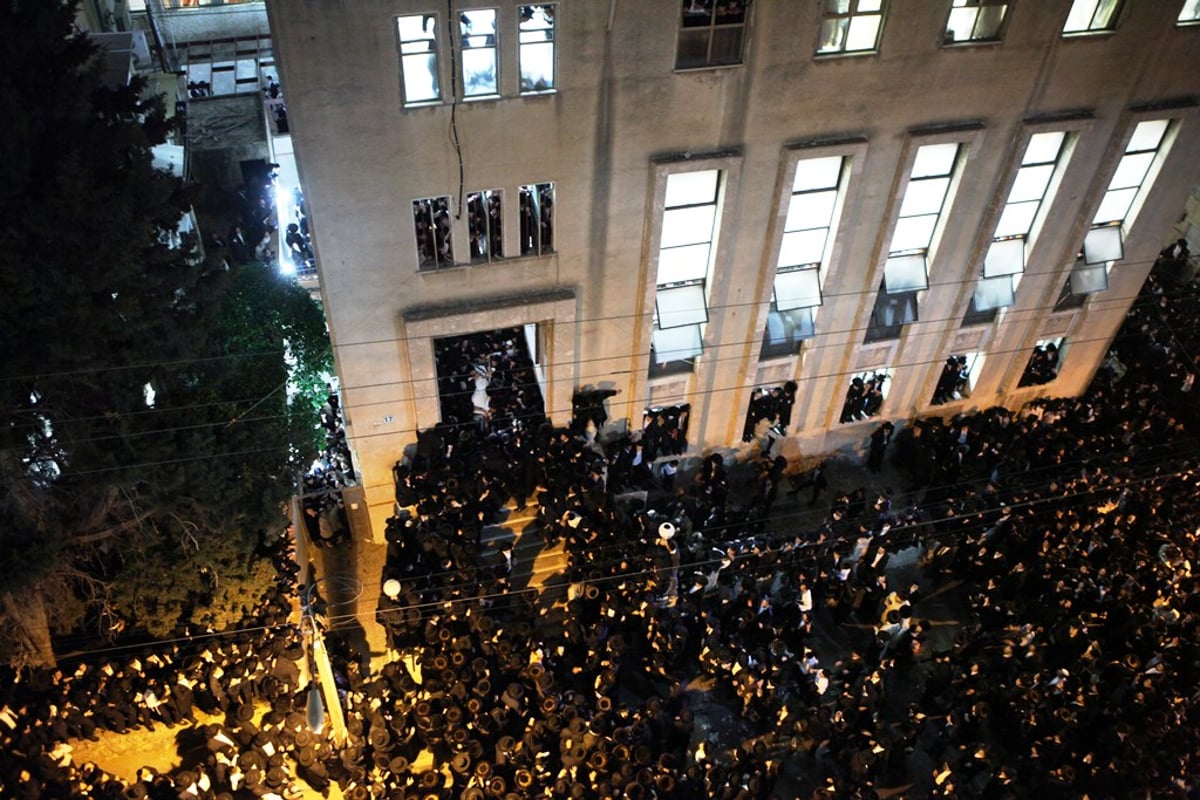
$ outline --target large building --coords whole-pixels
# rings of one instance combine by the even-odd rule
[[[565,423],[577,387],[618,388],[610,413],[640,428],[646,407],[690,405],[689,452],[737,446],[753,389],[795,381],[798,389],[786,446],[796,453],[858,445],[881,420],[1023,403],[1042,394],[1071,395],[1084,390],[1159,251],[1171,240],[1200,172],[1200,4],[1193,0],[568,0],[557,2],[386,0],[281,0],[267,4],[333,339],[347,422],[376,538],[393,509],[392,466],[419,431],[440,422],[434,343],[451,335],[523,325],[553,420]],[[966,381],[933,403],[948,360],[957,356]],[[882,389],[883,400],[846,403],[856,380]]]

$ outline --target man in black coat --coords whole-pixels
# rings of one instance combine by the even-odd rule
[[[580,389],[573,394],[572,403],[573,418],[571,427],[573,432],[577,434],[585,434],[589,421],[593,424],[598,436],[608,418],[604,405],[604,401],[620,393],[620,389]]]

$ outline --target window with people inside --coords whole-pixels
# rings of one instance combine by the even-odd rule
[[[458,95],[450,100],[464,100],[498,98],[506,92],[506,81],[501,74],[501,47],[510,47],[514,41],[517,51],[517,90],[519,94],[534,94],[554,91],[556,84],[556,4],[531,4],[517,6],[515,37],[501,31],[503,17],[496,8],[463,9],[452,17],[455,25],[450,51],[455,54],[454,81]],[[402,99],[405,106],[438,102],[444,99],[441,78],[440,52],[445,38],[451,35],[439,27],[439,16],[433,13],[396,16],[397,43],[399,47]]]
[[[881,410],[892,378],[888,371],[878,370],[856,374],[851,379],[839,417],[839,422],[848,423],[865,420],[877,416]]]
[[[467,194],[468,230],[470,245],[470,258],[472,263],[483,263],[499,259],[503,256],[502,193],[499,189],[486,190]]]
[[[948,45],[1000,41],[1009,4],[1003,0],[952,0],[949,16],[944,33],[944,43]]]
[[[943,366],[934,390],[930,403],[935,406],[969,398],[975,382],[982,368],[984,357],[982,353],[974,352],[965,354],[949,356]]]
[[[499,94],[496,9],[473,9],[460,11],[458,21],[462,66],[462,93],[464,98],[487,97]]]
[[[883,20],[885,0],[824,0],[822,4],[822,18],[817,55],[838,55],[875,52],[878,46]]]
[[[554,220],[555,186],[553,182],[521,185],[518,191],[520,222],[520,255],[544,255],[554,252]]]
[[[757,441],[761,443],[766,440],[785,436],[791,423],[792,411],[796,401],[798,384],[790,380],[782,384],[769,387],[757,387],[752,390],[748,404],[743,430],[742,442],[747,443]],[[771,449],[768,444],[763,451]]]
[[[1051,382],[1056,379],[1059,373],[1064,346],[1064,339],[1060,338],[1042,340],[1037,342],[1018,384],[1019,387],[1043,385]]]
[[[690,69],[736,65],[742,62],[746,28],[751,0],[681,0],[682,11],[677,46],[676,69]]]
[[[546,92],[555,89],[555,18],[556,6],[552,4],[521,5],[518,9],[518,22],[520,89],[522,94]]]
[[[396,22],[402,79],[403,100],[405,104],[419,104],[441,100],[441,90],[439,77],[437,33],[438,17],[434,14],[418,14],[397,17]]]
[[[446,196],[413,200],[413,213],[418,256],[418,267],[422,270],[434,270],[454,265],[454,254],[452,244],[452,222],[450,198]]]

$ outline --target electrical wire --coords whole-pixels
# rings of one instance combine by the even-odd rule
[[[1135,466],[1144,469],[1153,468],[1154,473],[1140,478],[1125,479],[1122,484],[1093,486],[1070,494],[1058,494],[1047,497],[1036,497],[1006,505],[1011,509],[1057,504],[1070,499],[1117,493],[1129,486],[1194,475],[1196,471],[1194,451],[1189,446],[1195,443],[1195,437],[1190,437],[1186,451],[1190,455],[1180,456],[1185,464],[1192,460],[1193,466],[1170,472],[1160,472],[1159,467],[1177,457],[1168,453],[1156,462],[1139,461]],[[213,638],[234,637],[248,633],[290,630],[294,627],[289,623],[269,626],[257,626],[140,643],[102,648],[71,654],[62,658],[98,655],[135,649],[145,649],[148,645],[175,644]],[[539,592],[535,589],[528,588],[513,592],[509,591],[444,598],[392,609],[383,609],[376,612],[385,616],[411,608],[422,614],[421,620],[425,620],[424,610],[429,610],[429,617],[435,616],[438,609],[447,610],[459,605],[509,598]],[[771,548],[753,555],[758,558],[760,566],[770,566],[772,572],[778,572],[778,566],[790,566],[799,562],[794,558],[772,561],[765,557],[778,553],[806,552],[818,549],[826,549],[851,544],[858,536],[815,542],[806,542],[799,546]],[[654,575],[658,571],[643,569],[572,582],[583,586],[617,582]],[[1049,464],[1044,468],[1056,472],[1045,484],[1021,485],[1011,491],[1024,494],[1036,488],[1047,488],[1069,470],[1063,468],[1084,464],[1085,458],[1074,462]],[[763,539],[777,534],[750,534],[744,537],[706,544],[713,549],[729,549],[747,541]],[[912,524],[893,527],[893,532],[910,531],[915,528],[934,527],[947,522],[945,518],[921,520]],[[327,623],[333,628],[342,622],[358,619],[356,614],[326,616]],[[721,563],[722,559],[709,559],[682,564],[692,570]],[[472,588],[481,588],[483,584],[453,585],[441,588],[457,591]],[[983,521],[997,513],[997,509],[986,509],[973,515]],[[513,602],[505,606],[484,608],[484,612],[505,610],[522,607]],[[611,561],[606,564],[589,562],[586,566],[592,570],[618,562]],[[972,515],[953,519],[960,526]],[[791,514],[774,516],[775,520],[791,518]],[[914,510],[929,510],[933,506],[915,506]],[[447,573],[435,573],[439,578],[453,575],[453,571]],[[1162,447],[1176,449],[1176,442]],[[744,554],[734,554],[742,558],[751,557]],[[465,576],[465,571],[456,571]],[[1101,454],[1110,457],[1114,454]]]
[[[97,366],[51,373],[17,376],[0,376],[0,382],[31,381],[47,377],[66,377],[132,369],[150,369],[160,366],[184,365],[218,360],[278,355],[278,351],[260,351],[159,362],[146,362],[133,365]],[[644,319],[650,312],[638,314],[617,314],[573,320],[569,322],[555,321],[559,325],[583,326]],[[425,341],[427,337],[394,336],[383,339],[349,342],[339,341],[333,346],[335,350],[352,347],[385,345]],[[1010,318],[1017,315],[1032,315],[1057,308],[1057,301],[1052,304],[1018,308],[1010,306],[1005,315]],[[765,304],[757,301],[705,306],[712,311],[724,311],[762,308]],[[1091,296],[1108,299],[1092,299],[1093,306],[1103,303],[1114,306],[1136,298],[1137,294],[1108,298],[1108,291]],[[858,297],[878,294],[879,289],[864,289],[860,291],[829,293],[825,297]],[[871,326],[864,326],[822,332],[820,337],[867,332]],[[957,316],[917,320],[913,325],[954,322],[961,319]],[[948,286],[974,284],[976,279],[930,283],[930,288]],[[574,360],[570,365],[588,363],[592,361],[613,361],[613,356]],[[739,346],[761,342],[761,336],[751,340],[723,343],[719,346]],[[1121,261],[1122,267],[1154,264],[1153,260]],[[344,391],[387,385],[398,382],[342,387]],[[1059,274],[1059,271],[1041,273],[1027,271],[1022,274],[1026,277]],[[858,343],[856,338],[826,346],[840,347],[852,343]],[[943,330],[921,335],[944,334]],[[566,364],[553,364],[545,366],[566,366]]]
[[[290,453],[290,447],[262,448],[232,452],[217,452],[183,458],[148,462],[135,462],[120,466],[75,471],[71,474],[84,475],[95,474],[207,460],[268,453]],[[927,367],[937,364],[944,364],[941,358],[895,364],[891,366],[867,371],[875,373],[887,373],[915,367]],[[1119,332],[1111,337],[1077,338],[1068,340],[1075,345],[1099,342],[1116,343],[1127,338],[1134,338],[1137,334]],[[726,387],[712,387],[692,394],[696,397],[705,398],[722,393],[745,391],[746,387],[740,384]],[[196,428],[229,426],[228,419],[195,426],[178,426],[160,429],[152,433],[165,434]],[[398,433],[391,431],[358,434],[349,438],[355,442],[383,437],[396,437]],[[571,415],[572,409],[546,409],[544,415],[550,418]],[[838,377],[849,374],[840,372],[806,376],[804,380],[820,380]],[[444,393],[411,398],[413,400],[429,400],[455,396],[455,393]],[[990,351],[988,355],[1024,353],[1025,348],[1012,348],[1004,350]],[[400,401],[399,400],[357,404],[357,408]],[[926,413],[937,416],[942,406],[931,406]],[[387,486],[383,484],[362,485],[364,489]],[[868,420],[857,420],[849,423],[838,423],[838,425],[850,425]],[[22,448],[0,448],[0,452],[18,450]],[[392,384],[384,383],[371,386],[375,388]],[[264,421],[277,417],[263,417]],[[1154,305],[1147,300],[1148,307]],[[1051,384],[1040,384],[1044,387]],[[881,418],[877,416],[868,419]]]
[[[287,414],[256,417],[246,420],[221,420],[193,425],[168,427],[147,431],[131,431],[126,433],[80,439],[79,442],[90,442],[118,440],[150,435],[165,435],[190,430],[198,430],[215,427],[227,427],[235,422],[267,421],[287,418]],[[867,371],[876,374],[945,363],[943,358],[900,363]],[[470,396],[473,392],[465,390],[461,392],[441,391],[436,395],[421,395],[406,399],[413,401],[437,399],[441,400]],[[704,398],[729,392],[745,391],[746,387],[741,384],[723,387],[712,387],[692,395]],[[1075,345],[1104,341],[1114,343],[1126,336],[1134,335],[1118,333],[1112,337],[1076,338],[1068,340]],[[398,435],[394,431],[360,434],[351,437],[355,441]],[[849,374],[840,372],[805,376],[806,381],[829,379]],[[1004,355],[1026,352],[1025,348],[1011,348],[988,351],[987,355]],[[161,409],[162,413],[182,411],[186,409],[216,405],[221,403],[207,403],[195,405]],[[543,413],[548,417],[570,415],[574,409],[548,409]],[[355,408],[363,408],[376,405],[388,405],[401,399],[375,401],[370,403],[355,404]],[[132,463],[129,468],[144,466],[157,466],[180,462],[174,461]],[[239,454],[214,453],[208,456],[201,456],[194,459],[213,458]],[[369,388],[377,388],[411,381],[375,384]],[[108,415],[98,415],[78,419],[83,420],[106,419]],[[11,452],[24,450],[18,447],[0,448],[0,452]],[[241,453],[252,453],[269,452],[269,448]],[[57,421],[69,426],[75,419]],[[80,471],[73,474],[90,474],[95,471]],[[265,397],[255,400],[255,405],[261,404]],[[113,471],[121,468],[115,467],[99,471]],[[708,363],[716,363],[723,359],[713,359]],[[461,373],[465,377],[475,373]],[[740,360],[739,356],[727,360]],[[30,412],[38,412],[35,407]]]

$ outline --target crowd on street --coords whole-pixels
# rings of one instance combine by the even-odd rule
[[[639,450],[641,432],[589,436],[612,394],[579,403],[573,425],[556,427],[539,412],[528,424],[496,424],[524,416],[496,393],[521,396],[521,381],[499,386],[498,376],[524,369],[503,339],[443,352],[450,376],[472,376],[485,360],[485,405],[461,402],[452,426],[427,431],[395,469],[398,513],[389,523],[377,618],[388,634],[389,657],[378,671],[334,631],[330,642],[350,732],[343,747],[304,726],[305,692],[295,668],[297,633],[287,622],[287,582],[271,589],[252,634],[206,635],[100,661],[84,660],[0,679],[0,795],[19,797],[290,797],[301,782],[320,791],[335,783],[352,798],[862,798],[882,796],[990,798],[1193,797],[1200,782],[1200,574],[1200,469],[1192,388],[1200,342],[1200,288],[1165,282],[1157,272],[1148,281],[1090,390],[1079,398],[1034,400],[1017,412],[999,408],[901,423],[870,451],[858,485],[839,481],[834,457],[807,473],[768,451],[739,459],[712,452],[682,468],[670,450],[623,473],[627,449]],[[108,731],[188,721],[193,707],[224,712],[226,722],[197,729],[197,751],[171,774],[146,774],[131,783],[70,759],[70,741]],[[535,520],[520,534],[566,554],[561,596],[552,602],[528,584],[509,537],[485,541],[483,530],[528,507]],[[875,377],[851,388],[843,418],[871,417]],[[796,524],[789,498],[811,486],[814,524]],[[773,410],[752,420],[787,425],[786,414]],[[477,382],[455,389],[460,400],[474,396]],[[255,703],[271,708],[253,723]]]

